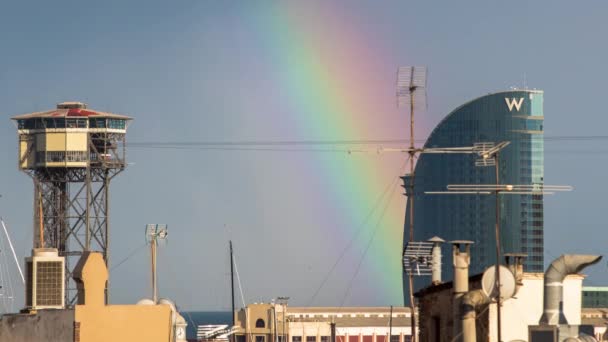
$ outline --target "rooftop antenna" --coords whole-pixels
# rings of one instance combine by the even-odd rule
[[[406,199],[409,205],[409,243],[412,243],[414,239],[414,188],[414,161],[416,153],[415,148],[414,130],[415,124],[415,108],[422,105],[426,110],[426,88],[427,70],[426,66],[407,66],[405,67],[399,67],[397,73],[397,90],[396,92],[398,108],[403,107],[409,107],[410,117],[410,132],[409,157],[409,194]],[[415,306],[413,294],[413,275],[410,271],[408,275],[411,314],[412,342],[416,342]]]
[[[499,289],[503,284],[500,279],[501,244],[500,239],[500,195],[524,195],[528,194],[535,195],[551,194],[561,191],[570,191],[574,188],[570,186],[557,185],[529,184],[514,185],[510,184],[501,184],[499,176],[499,153],[511,143],[506,141],[496,144],[489,142],[484,142],[475,144],[479,158],[475,160],[475,165],[481,167],[494,166],[496,184],[452,184],[447,186],[447,191],[429,191],[424,194],[452,194],[495,195],[495,234],[496,246],[495,244],[496,261],[494,269],[495,273],[494,279],[495,283],[495,288]],[[496,296],[497,310],[497,341],[502,341],[501,336],[501,296]]]
[[[151,247],[151,260],[152,282],[153,302],[157,305],[157,289],[156,260],[156,253],[157,245],[159,240],[163,241],[166,240],[168,233],[168,228],[166,224],[147,224],[146,226],[145,235],[146,241]]]
[[[418,242],[414,241],[408,243],[405,248],[405,251],[403,255],[403,263],[404,269],[408,275],[421,276],[426,276],[431,275],[432,269],[432,254],[433,242],[423,241],[425,242]]]

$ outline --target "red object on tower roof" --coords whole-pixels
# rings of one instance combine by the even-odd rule
[[[110,118],[129,120],[133,119],[130,117],[118,114],[104,112],[87,109],[87,104],[80,102],[64,102],[57,104],[57,109],[41,112],[37,112],[19,115],[11,118],[14,120],[18,120],[34,118],[45,118],[68,117],[87,117]]]

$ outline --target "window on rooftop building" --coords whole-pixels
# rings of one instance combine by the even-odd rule
[[[255,326],[257,328],[265,328],[265,323],[263,319],[257,319]]]
[[[92,128],[105,128],[106,126],[106,119],[104,118],[93,118],[89,119],[89,127]]]
[[[125,129],[125,120],[119,119],[108,119],[108,128],[121,129]]]
[[[292,342],[302,342],[302,336],[292,336]]]

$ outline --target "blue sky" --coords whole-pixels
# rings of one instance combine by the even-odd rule
[[[247,37],[250,30],[264,34],[258,25],[271,12],[317,11],[339,22],[343,16],[356,25],[361,46],[383,46],[383,61],[369,60],[379,70],[386,70],[384,95],[391,102],[394,73],[398,65],[425,65],[429,67],[428,111],[416,135],[423,137],[443,117],[460,104],[485,93],[524,85],[545,90],[545,130],[547,136],[603,136],[608,120],[604,114],[608,51],[606,43],[608,4],[598,1],[581,3],[561,1],[458,2],[344,1],[269,2],[198,1],[147,1],[3,1],[0,6],[0,144],[4,161],[0,166],[0,212],[10,227],[20,258],[30,253],[33,182],[16,168],[16,133],[9,117],[16,114],[48,109],[63,100],[82,100],[97,109],[127,114],[136,118],[128,133],[128,141],[306,140],[319,138],[300,131],[277,130],[291,114],[272,96],[278,85],[262,77],[264,70],[272,70],[271,56]],[[234,238],[246,301],[259,301],[282,295],[292,296],[295,304],[304,305],[348,241],[347,235],[335,241],[336,250],[316,250],[315,242],[324,238],[322,227],[326,218],[341,205],[308,198],[307,179],[291,179],[308,157],[302,154],[144,149],[129,149],[129,169],[112,183],[112,257],[117,262],[144,243],[143,226],[150,221],[170,224],[170,242],[162,248],[159,270],[161,295],[173,298],[186,309],[221,310],[229,307],[227,239]],[[565,252],[603,253],[607,241],[602,233],[606,208],[604,171],[608,165],[606,139],[587,141],[560,141],[546,142],[545,181],[549,184],[573,184],[575,192],[547,197],[545,213],[546,261]],[[130,303],[149,295],[147,253],[143,249],[111,273],[112,301]],[[391,298],[375,295],[371,273],[364,269],[358,276],[347,305],[397,305]],[[321,292],[319,304],[338,305],[345,283],[333,276]],[[357,162],[376,163],[386,177],[386,169],[400,162],[399,156],[370,156]],[[590,268],[587,284],[600,285],[608,283],[604,264]],[[312,29],[332,31],[334,26],[307,16],[302,19]],[[402,215],[404,200],[397,200],[387,215]],[[361,251],[354,251],[343,267],[351,272]],[[336,137],[340,139],[390,138],[371,133],[364,137]],[[284,246],[290,235],[301,242]],[[391,115],[378,118],[390,127]],[[403,125],[400,137],[407,137],[407,126]],[[306,35],[307,25],[297,27]]]

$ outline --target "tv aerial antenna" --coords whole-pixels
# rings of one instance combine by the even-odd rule
[[[409,162],[409,172],[410,180],[409,185],[410,195],[407,196],[407,201],[409,205],[409,243],[414,242],[414,228],[413,211],[414,201],[413,190],[414,184],[413,180],[414,176],[414,160],[416,155],[415,146],[414,130],[415,124],[415,108],[422,106],[426,110],[426,94],[427,72],[426,66],[407,66],[405,67],[399,67],[397,73],[396,87],[397,107],[408,107],[410,116]],[[411,272],[408,275],[411,314],[412,342],[416,341],[415,305],[413,294],[413,276]]]
[[[501,281],[501,250],[500,209],[500,195],[539,195],[554,194],[555,192],[572,191],[574,187],[565,185],[524,184],[501,184],[499,175],[500,165],[500,161],[499,156],[501,151],[511,143],[507,141],[496,144],[491,142],[476,143],[475,146],[479,158],[475,160],[475,166],[483,167],[494,166],[496,184],[453,184],[447,185],[447,191],[426,191],[425,194],[480,195],[495,195],[495,244],[496,262],[493,268],[495,274],[492,278],[495,283],[495,288],[500,289],[503,284]],[[502,296],[496,296],[497,308],[497,340],[501,342],[501,304]]]
[[[157,262],[157,246],[159,242],[166,241],[168,234],[168,226],[165,224],[147,224],[145,230],[145,235],[146,243],[150,245],[151,249],[151,265],[152,285],[153,301],[155,305],[158,299],[157,294],[157,274],[156,270]]]
[[[433,242],[418,242],[414,241],[406,244],[403,256],[403,266],[405,271],[408,275],[419,276],[427,276],[432,274],[432,254]]]

